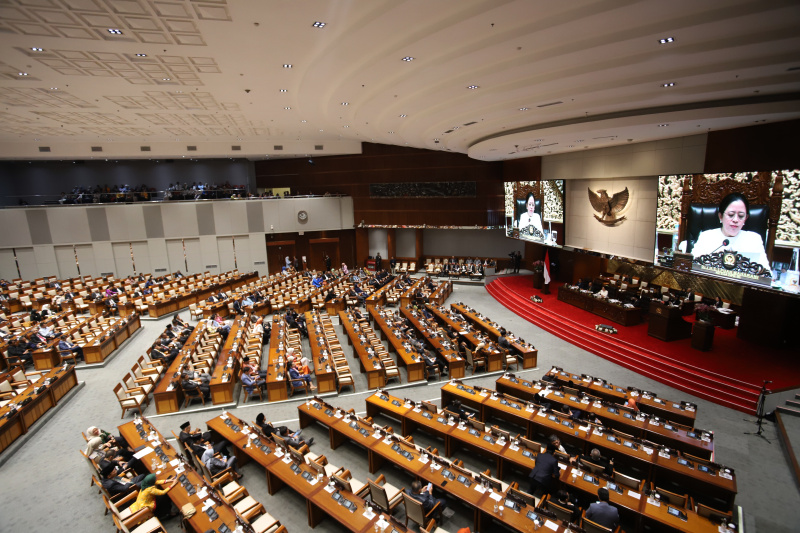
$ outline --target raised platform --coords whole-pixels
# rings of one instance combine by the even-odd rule
[[[558,301],[556,284],[551,284],[551,294],[547,295],[532,288],[532,276],[516,276],[497,279],[487,286],[487,291],[505,307],[539,327],[583,349],[648,377],[716,403],[748,413],[754,413],[762,380],[771,380],[773,390],[800,386],[800,369],[792,362],[795,356],[786,350],[769,349],[738,339],[734,331],[717,328],[713,348],[707,353],[692,349],[690,339],[665,342],[647,336],[647,322],[634,326],[619,326],[617,335],[599,333],[593,326],[604,321],[600,317]],[[544,302],[537,304],[529,299],[534,294],[540,296]]]

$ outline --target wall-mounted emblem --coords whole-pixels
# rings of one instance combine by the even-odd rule
[[[594,214],[595,219],[608,226],[612,226],[625,220],[625,216],[617,218],[617,214],[624,210],[628,203],[629,199],[629,192],[627,186],[624,191],[619,192],[610,197],[605,189],[601,189],[596,193],[587,188],[590,202],[594,210],[601,213],[600,216]]]

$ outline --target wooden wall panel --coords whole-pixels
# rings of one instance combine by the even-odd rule
[[[285,255],[284,251],[290,249],[285,246],[281,246],[283,251],[279,261],[272,256],[280,243],[292,243],[293,251],[290,255],[295,255],[301,260],[304,255],[307,259],[307,267],[320,270],[324,265],[322,252],[327,252],[332,259],[332,268],[338,268],[342,261],[350,267],[356,264],[356,230],[334,230],[297,233],[269,233],[265,235],[270,273],[279,272],[285,261]],[[277,266],[278,270],[273,270],[273,266]]]
[[[800,152],[797,148],[800,144],[800,120],[782,122],[727,130],[709,132],[706,150],[705,173],[715,173],[784,170],[800,168]]]

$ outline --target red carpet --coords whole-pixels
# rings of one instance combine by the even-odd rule
[[[647,336],[647,323],[629,327],[622,326],[557,300],[558,283],[551,283],[551,294],[545,295],[533,288],[531,275],[497,278],[487,286],[488,292],[507,308],[545,330],[581,348],[653,379],[717,403],[749,413],[754,412],[762,380],[773,380],[770,388],[774,390],[800,386],[800,369],[794,362],[796,354],[754,345],[736,337],[736,330],[716,328],[712,351],[702,352],[691,348],[691,339],[666,342]],[[612,324],[619,332],[614,335],[602,334],[593,329],[596,324]],[[535,293],[544,300],[539,304],[533,303],[530,298]],[[689,322],[694,317],[684,317]],[[581,371],[577,368],[566,370]]]

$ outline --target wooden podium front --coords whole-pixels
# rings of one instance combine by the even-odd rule
[[[682,317],[682,312],[680,308],[667,305],[660,301],[652,300],[650,303],[648,325],[648,335],[666,341],[678,340],[691,337],[692,333],[692,327],[691,323],[685,321]]]

